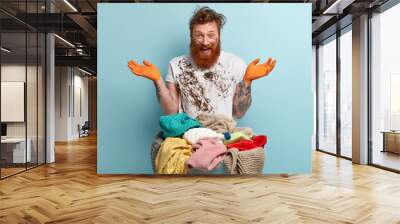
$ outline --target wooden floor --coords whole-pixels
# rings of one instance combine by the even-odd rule
[[[56,145],[56,163],[39,167],[0,181],[0,223],[158,223],[307,223],[400,223],[400,175],[368,166],[352,165],[350,161],[336,158],[316,151],[313,157],[313,171],[311,175],[248,177],[149,177],[125,175],[111,176],[100,176],[96,174],[96,139],[91,137],[84,140]]]
[[[23,168],[0,168],[1,170],[1,176],[2,178],[5,177],[21,172],[26,170],[25,167]]]
[[[379,165],[386,167],[392,168],[393,169],[400,170],[400,154],[398,154],[390,152],[382,152],[378,150],[375,150],[373,156],[373,163]]]

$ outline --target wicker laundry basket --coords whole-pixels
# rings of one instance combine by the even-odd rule
[[[253,149],[249,150],[241,151],[235,148],[229,149],[229,153],[225,156],[224,161],[224,166],[226,174],[262,174],[265,159],[264,150],[262,147],[260,147]]]
[[[154,138],[151,144],[151,159],[153,172],[156,173],[155,164],[155,160],[158,152],[164,140],[162,131],[161,133],[160,131]]]

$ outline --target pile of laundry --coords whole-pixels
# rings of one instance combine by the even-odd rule
[[[222,162],[227,173],[234,174],[261,174],[264,166],[264,147],[267,142],[267,136],[263,135],[255,135],[251,128],[243,127],[236,127],[236,121],[223,115],[218,115],[201,114],[195,119],[184,113],[179,113],[160,117],[160,126],[162,130],[156,137],[152,144],[152,159],[154,171],[158,174],[185,174],[191,169],[195,169],[205,171],[212,171]]]

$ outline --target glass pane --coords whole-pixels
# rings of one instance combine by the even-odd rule
[[[351,158],[352,156],[352,34],[351,30],[340,37],[340,66],[341,70],[340,85],[340,108],[341,112],[340,116],[341,124],[341,155]]]
[[[38,116],[37,109],[38,111],[37,104],[38,93],[37,82],[38,70],[37,66],[38,60],[38,48],[37,50],[38,42],[38,37],[36,31],[31,33],[27,33],[28,43],[27,50],[28,48],[27,63],[27,97],[26,101],[27,105],[27,143],[29,144],[28,149],[30,148],[31,153],[30,156],[31,156],[30,160],[27,164],[28,168],[33,167],[37,165],[37,160],[38,155],[37,150],[38,150],[37,137],[38,128],[37,121],[38,123],[37,114]]]
[[[400,43],[400,34],[398,31],[398,23],[400,20],[400,5],[397,5],[392,8],[380,14],[375,15],[372,19],[372,68],[372,131],[372,163],[393,169],[400,170],[400,101],[400,65],[399,61]]]
[[[30,145],[31,149],[31,161],[27,164],[28,168],[37,166],[38,162],[38,72],[39,74],[38,65],[39,61],[38,52],[38,48],[39,42],[38,33],[34,30],[28,30],[27,39],[28,39],[27,44],[28,53],[27,58],[28,59],[27,64],[27,117],[27,141]],[[31,2],[27,2],[27,6],[26,11],[29,15],[40,12],[38,1],[33,1]],[[38,23],[37,16],[30,19],[32,24]]]
[[[45,163],[45,79],[45,61],[46,57],[45,50],[45,34],[40,33],[38,37],[39,38],[38,53],[38,57],[39,61],[38,66],[38,163],[41,164]]]
[[[1,170],[2,178],[24,170],[25,170],[26,161],[30,161],[31,151],[25,149],[27,144],[26,140],[25,100],[26,86],[26,34],[21,32],[22,33],[1,33],[1,47],[8,50],[1,50],[2,57],[1,58],[1,115],[2,133],[1,146]]]
[[[320,45],[318,49],[318,93],[318,101],[319,118],[318,127],[318,144],[320,150],[322,150],[333,153],[336,153],[336,41],[335,39],[323,45]]]

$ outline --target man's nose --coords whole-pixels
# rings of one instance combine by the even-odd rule
[[[202,41],[202,44],[205,45],[209,45],[210,42],[209,41],[207,37],[204,37]]]

